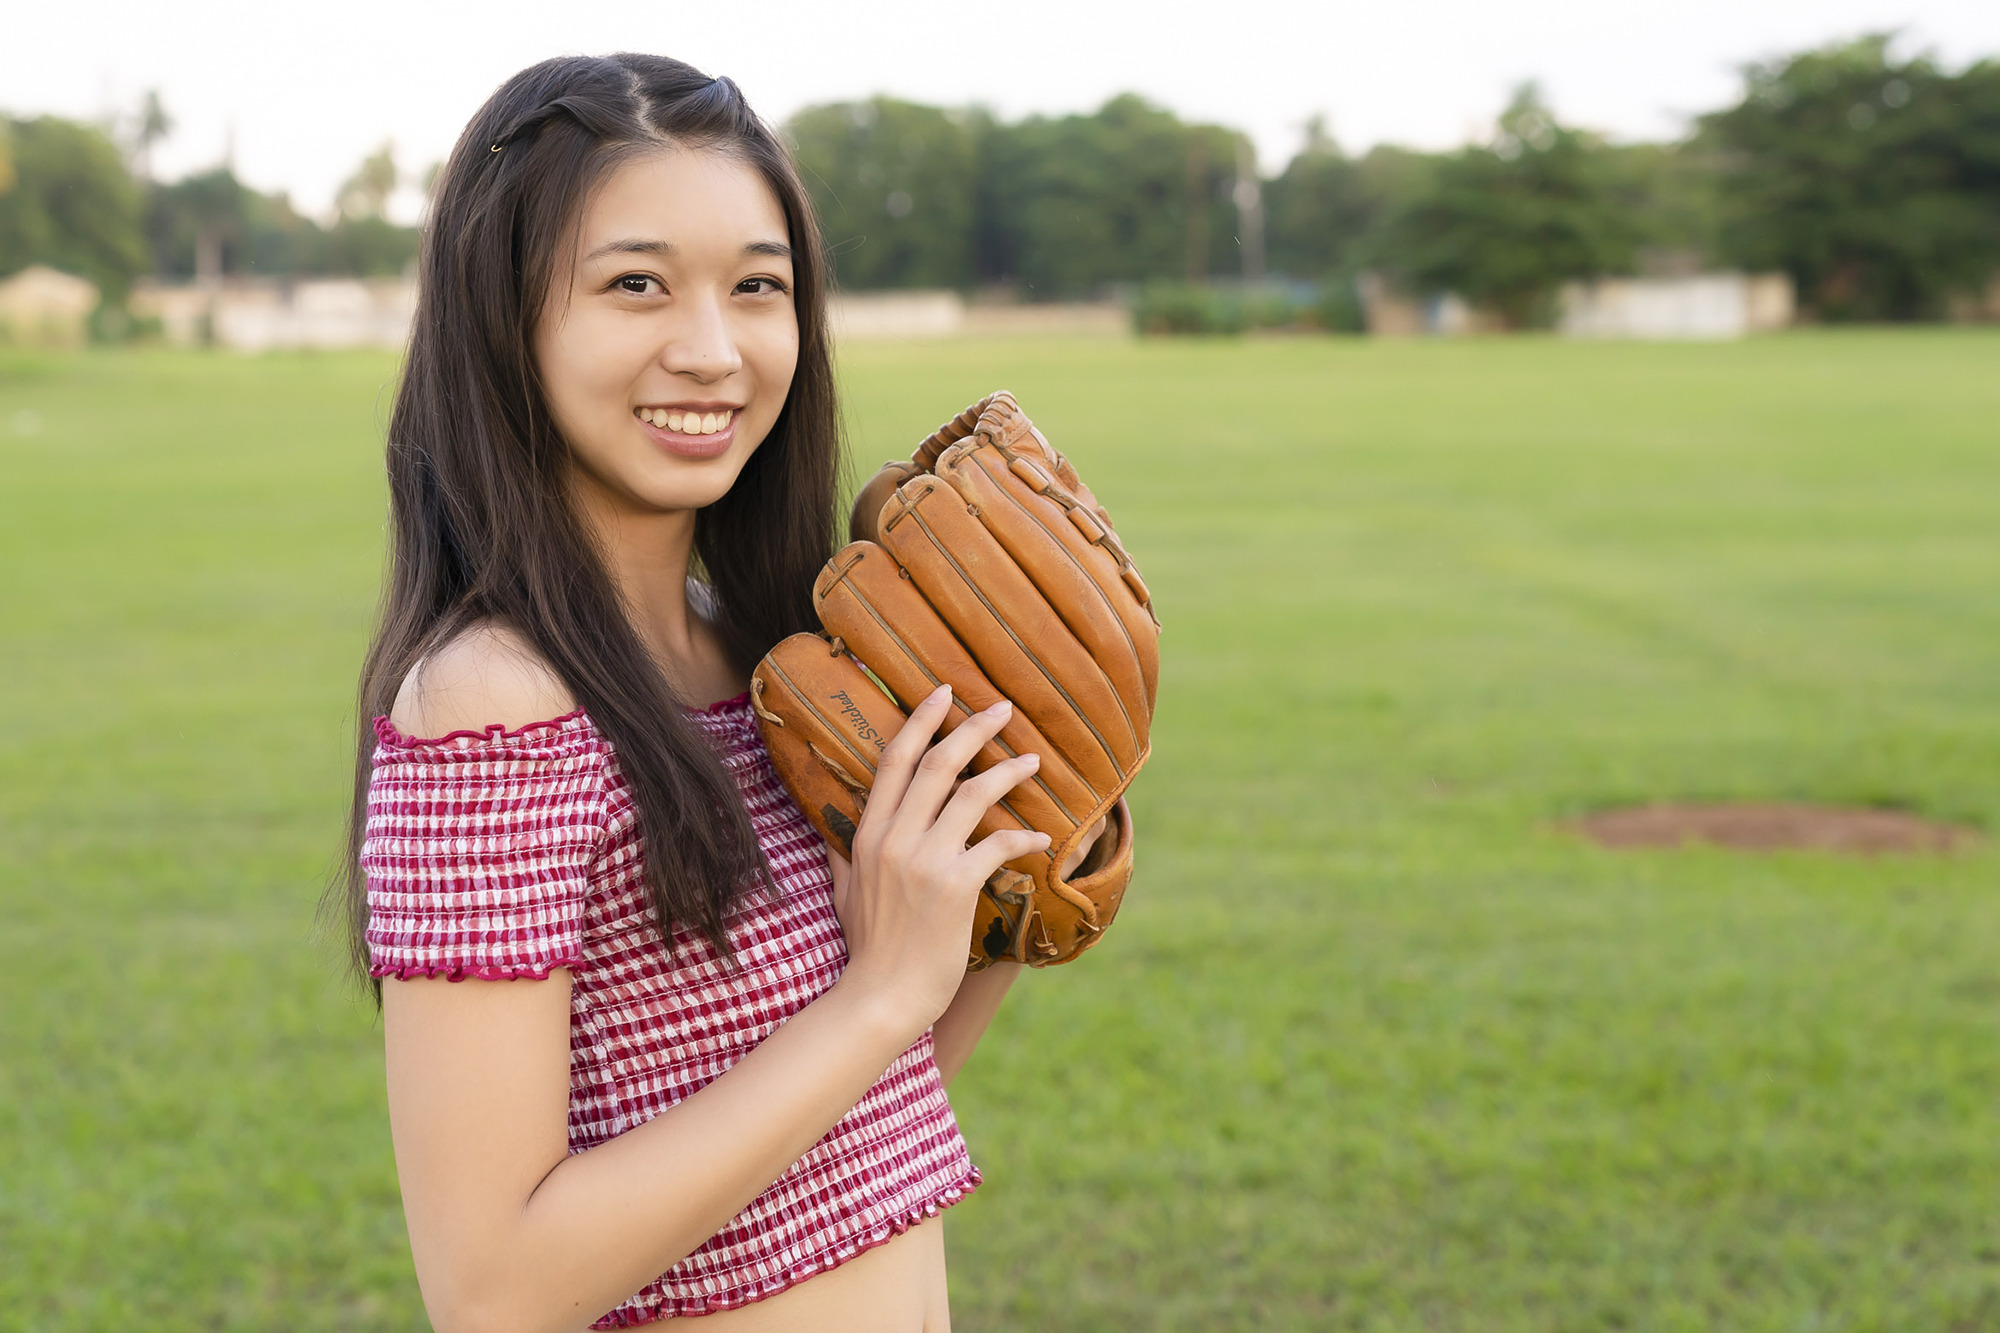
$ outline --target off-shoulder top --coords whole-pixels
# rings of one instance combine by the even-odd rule
[[[584,1152],[670,1108],[720,1075],[839,978],[847,956],[834,910],[825,846],[776,778],[745,696],[689,715],[716,749],[740,791],[782,896],[760,891],[739,904],[725,924],[740,967],[730,971],[699,932],[679,931],[671,957],[660,941],[644,886],[634,807],[611,748],[583,711],[529,726],[414,740],[378,718],[362,863],[368,882],[367,940],[373,976],[541,979],[558,967],[571,970],[569,1152]],[[898,1059],[846,1117],[716,1235],[592,1327],[613,1328],[737,1307],[762,1299],[879,1245],[965,1196],[980,1182],[946,1098],[928,1033]]]

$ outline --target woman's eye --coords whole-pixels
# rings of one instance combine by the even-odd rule
[[[632,274],[624,276],[617,280],[617,285],[621,291],[637,295],[649,295],[659,286],[658,279],[645,275]]]
[[[758,277],[745,280],[738,284],[737,290],[746,294],[759,295],[779,293],[785,290],[782,284],[775,279],[767,277]]]

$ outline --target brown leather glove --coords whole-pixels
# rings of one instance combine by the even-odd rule
[[[1039,967],[1064,962],[1094,944],[1115,914],[1132,871],[1133,828],[1123,793],[1147,758],[1157,681],[1157,622],[1146,587],[1091,491],[1003,391],[975,404],[920,444],[911,462],[889,462],[856,498],[850,543],[829,562],[814,585],[824,634],[795,634],[774,647],[753,673],[752,700],[778,775],[830,845],[847,854],[882,748],[915,705],[943,683],[954,691],[945,731],[1004,696],[1016,706],[1011,720],[971,764],[977,772],[1020,752],[1041,755],[1039,772],[993,807],[973,837],[1022,826],[1051,834],[1049,850],[1008,863],[985,887],[971,932],[969,971],[1003,958]],[[1064,875],[1064,863],[1102,818],[1105,828],[1082,863]]]

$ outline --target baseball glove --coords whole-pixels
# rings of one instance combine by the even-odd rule
[[[1157,682],[1157,623],[1148,590],[1095,497],[1004,391],[973,405],[924,441],[909,462],[887,463],[856,499],[849,544],[828,563],[814,585],[823,634],[795,634],[777,645],[753,672],[752,699],[775,769],[816,828],[837,849],[847,854],[881,751],[912,708],[943,683],[953,688],[945,732],[1004,696],[1015,704],[1012,718],[970,765],[975,773],[1025,751],[1041,755],[1040,771],[992,807],[974,838],[1009,827],[1050,833],[1048,851],[1011,861],[985,885],[970,935],[969,971],[1005,959],[1040,967],[1065,962],[1095,943],[1114,916],[1132,872],[1133,827],[1123,794],[1147,758]],[[1065,872],[1066,863],[1102,820],[1104,828],[1085,859]]]

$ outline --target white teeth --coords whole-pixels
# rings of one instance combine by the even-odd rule
[[[714,434],[726,429],[732,421],[735,409],[706,413],[673,411],[641,407],[634,410],[640,419],[662,429],[692,435]]]

